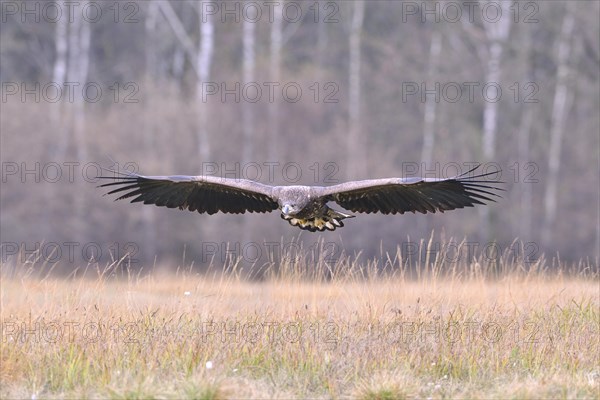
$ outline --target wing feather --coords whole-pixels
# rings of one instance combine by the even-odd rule
[[[177,208],[204,213],[213,214],[220,211],[226,213],[269,212],[278,208],[277,199],[272,196],[273,187],[249,180],[224,178],[208,176],[146,176],[130,173],[111,176],[100,176],[99,179],[111,179],[115,181],[102,184],[98,187],[108,187],[112,189],[106,194],[118,194],[117,200],[133,198],[131,202],[141,202],[169,208]]]
[[[473,173],[478,167],[452,178],[446,179],[418,178],[391,178],[348,182],[333,186],[321,188],[320,195],[328,199],[336,202],[343,207],[354,212],[393,214],[410,212],[431,213],[440,212],[493,202],[500,197],[496,192],[504,190],[498,187],[502,182],[489,176],[501,172],[497,171],[474,175]]]

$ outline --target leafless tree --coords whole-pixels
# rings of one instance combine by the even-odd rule
[[[523,171],[529,165],[531,157],[531,134],[537,103],[524,103],[523,109],[518,130],[518,161],[517,168],[519,172]],[[533,199],[533,189],[532,182],[526,182],[524,178],[520,178],[519,187],[521,188],[520,195],[519,230],[519,237],[526,240],[532,237]],[[522,45],[523,53],[526,58],[526,69],[524,78],[524,82],[534,82],[534,78],[535,74],[534,67],[529,59],[531,50],[531,32],[524,32]]]
[[[67,80],[79,84],[78,88],[83,88],[87,81],[89,66],[91,31],[90,23],[84,19],[80,13],[73,13],[73,21],[70,26],[68,39],[69,55],[67,73]],[[83,96],[75,96],[72,106],[70,109],[69,117],[77,151],[77,159],[81,161],[87,160],[87,150],[85,126],[86,115],[85,102]]]
[[[67,51],[68,47],[67,38],[68,18],[60,18],[55,24],[55,57],[52,80],[61,90],[63,90],[67,72]],[[53,124],[57,129],[57,139],[55,155],[59,159],[63,159],[68,145],[68,139],[63,125],[62,102],[51,108],[51,116]]]
[[[349,68],[349,103],[348,116],[349,114],[347,161],[347,170],[348,176],[354,179],[365,175],[366,157],[364,135],[361,124],[361,77],[360,73],[361,57],[361,35],[364,16],[365,5],[364,1],[360,0],[353,3],[353,9],[350,29],[349,46],[350,51]]]
[[[548,246],[553,237],[552,233],[556,216],[558,189],[559,172],[561,163],[561,150],[567,112],[571,101],[571,95],[568,84],[569,72],[569,59],[571,52],[571,46],[572,34],[574,26],[574,18],[571,9],[571,2],[566,5],[565,13],[560,34],[558,38],[557,68],[556,87],[553,101],[551,127],[550,132],[550,144],[548,158],[548,177],[544,200],[544,205],[545,215],[543,233],[543,242]]]
[[[502,75],[501,63],[505,44],[509,36],[511,28],[510,0],[500,0],[499,19],[488,19],[489,17],[483,18],[482,22],[486,38],[487,45],[484,53],[487,60],[485,68],[485,84],[491,87],[500,87]],[[498,128],[499,115],[498,110],[500,96],[499,93],[487,92],[484,104],[482,150],[484,161],[494,161],[496,154],[496,139]],[[479,210],[481,219],[480,228],[480,235],[482,239],[486,239],[490,233],[490,218],[489,209]],[[488,0],[480,0],[480,4],[482,8],[490,1]]]
[[[423,144],[421,158],[422,163],[429,165],[432,160],[432,155],[434,146],[435,136],[434,130],[435,126],[436,112],[437,102],[433,99],[429,99],[425,104],[423,134]],[[442,36],[439,30],[433,30],[430,47],[427,78],[429,83],[433,82],[437,74],[437,70],[442,46]]]
[[[486,69],[486,83],[495,84],[499,84],[501,79],[501,62],[505,43],[510,33],[511,23],[510,7],[511,3],[510,0],[503,0],[500,2],[501,8],[501,16],[498,21],[483,21],[484,30],[489,44],[488,51],[488,59]],[[490,100],[485,101],[484,118],[484,128],[482,145],[484,158],[488,161],[494,160],[496,150],[496,141],[498,122],[498,101]],[[489,0],[481,0],[482,5]]]
[[[214,26],[211,13],[203,14],[203,10],[199,10],[200,42],[197,59],[198,69],[198,76],[196,94],[196,99],[198,106],[198,139],[199,149],[198,154],[201,160],[208,160],[210,153],[210,148],[209,133],[207,123],[207,116],[209,113],[209,103],[203,102],[201,97],[203,92],[202,85],[209,81],[214,48]],[[202,7],[202,3],[199,3],[199,7]]]
[[[274,4],[274,18],[271,25],[270,40],[270,80],[274,82],[280,82],[281,78],[281,60],[282,38],[282,10],[281,3],[278,2]],[[269,105],[268,116],[268,141],[269,145],[268,150],[268,156],[269,160],[275,160],[278,153],[279,101],[275,101]]]
[[[243,84],[246,85],[254,82],[256,57],[255,44],[255,40],[256,22],[248,18],[244,18],[243,25]],[[243,139],[242,159],[245,163],[249,162],[254,154],[255,127],[254,114],[252,103],[244,100],[243,105],[242,113],[243,127],[242,125],[244,141]]]
[[[154,110],[156,106],[154,102],[153,92],[150,88],[155,87],[152,83],[155,77],[154,70],[158,60],[155,47],[156,31],[158,23],[159,11],[159,6],[158,2],[147,2],[145,25],[146,44],[145,48],[146,72],[144,77],[146,90],[150,91],[146,97],[144,103],[144,114],[143,137],[144,151],[150,154],[155,154],[155,114]],[[145,236],[145,244],[143,250],[146,259],[152,259],[157,249],[156,218],[154,209],[141,210]]]

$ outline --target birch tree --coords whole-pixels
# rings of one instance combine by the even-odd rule
[[[524,105],[518,130],[518,160],[517,169],[520,173],[527,166],[531,156],[530,147],[530,139],[536,103],[528,103]],[[530,239],[532,234],[533,198],[533,187],[531,182],[520,181],[520,197],[519,228],[519,235],[522,241],[526,241]],[[525,82],[533,82],[535,74],[534,67],[529,59],[531,50],[531,33],[527,31],[524,35],[522,46],[527,65],[526,67]]]
[[[360,0],[353,3],[353,11],[350,30],[349,45],[350,58],[349,61],[349,128],[347,154],[347,171],[349,178],[355,179],[365,174],[366,158],[365,144],[363,139],[361,125],[361,79],[360,75],[361,53],[361,35],[365,6],[364,1]]]
[[[423,144],[421,158],[422,163],[428,165],[432,162],[432,157],[435,137],[434,133],[436,114],[436,110],[437,104],[435,99],[428,99],[430,100],[425,102],[423,136]],[[432,35],[429,54],[427,79],[430,85],[436,77],[439,62],[439,58],[442,46],[442,34],[437,30],[433,30]]]
[[[200,40],[197,59],[198,69],[198,76],[196,94],[196,99],[198,106],[198,128],[197,139],[199,148],[198,153],[200,158],[203,162],[209,159],[210,151],[209,134],[207,117],[209,114],[209,104],[202,101],[202,94],[203,92],[202,85],[210,80],[210,71],[213,57],[214,41],[214,26],[212,16],[208,13],[204,14],[202,8],[199,13]],[[203,3],[198,3],[201,9]]]
[[[165,1],[159,1],[158,4],[162,13],[179,42],[180,45],[183,49],[188,57],[191,61],[191,65],[197,75],[198,73],[198,68],[196,60],[197,58],[197,52],[192,39],[188,35],[184,26],[170,3]]]
[[[91,30],[89,22],[84,20],[82,14],[75,12],[72,17],[72,22],[69,26],[67,39],[68,53],[66,75],[66,81],[74,85],[78,93],[86,86],[89,66]],[[66,131],[73,138],[77,160],[82,163],[88,160],[86,133],[86,111],[84,99],[80,94],[73,98],[72,103],[68,103],[66,109]],[[74,208],[77,218],[75,222],[75,232],[77,232],[78,238],[84,240],[87,236],[87,227],[85,215],[85,206],[86,200],[84,196],[74,196]],[[81,179],[75,184],[85,184]]]
[[[255,71],[255,40],[256,22],[250,19],[255,15],[246,15],[243,19],[243,85],[246,85],[254,81]],[[245,164],[249,163],[254,154],[255,130],[255,124],[253,104],[246,99],[242,105],[242,129],[243,135],[242,162]],[[243,243],[249,242],[252,228],[250,218],[246,214],[243,221],[244,225],[243,230]],[[249,11],[252,8],[248,7]]]
[[[255,22],[246,16],[243,22],[243,84],[245,85],[254,81],[255,67]],[[244,100],[242,112],[243,147],[242,152],[242,160],[246,163],[250,161],[254,153],[255,128],[254,125],[254,114],[252,104]]]
[[[152,87],[151,83],[152,79],[156,77],[156,73],[155,69],[158,61],[155,45],[156,32],[158,23],[158,17],[159,7],[157,2],[147,2],[145,25],[145,51],[146,69],[144,78],[146,91]],[[146,207],[142,209],[142,219],[144,226],[144,243],[143,252],[146,259],[150,260],[156,255],[157,243],[155,209],[150,207]],[[145,101],[143,103],[145,116],[143,122],[144,135],[143,140],[146,154],[153,154],[155,147],[155,117],[153,95],[156,91],[152,90],[147,93]]]
[[[200,38],[198,46],[195,46],[192,39],[188,35],[184,26],[169,2],[162,2],[158,2],[161,11],[178,40],[181,47],[191,61],[192,68],[196,74],[196,100],[198,117],[197,124],[197,134],[198,152],[200,160],[207,160],[210,154],[210,145],[209,134],[207,124],[207,115],[206,104],[203,104],[202,99],[203,82],[210,81],[210,70],[213,58],[214,38],[214,25],[213,20],[209,13],[204,14],[204,7],[209,4],[202,2],[198,3],[199,27],[199,34]]]
[[[485,68],[485,80],[484,84],[489,88],[496,86],[499,87],[499,83],[501,79],[501,61],[506,41],[509,36],[511,27],[510,0],[502,0],[499,2],[490,3],[489,0],[483,0],[479,2],[482,9],[486,8],[486,4],[493,4],[497,10],[495,15],[486,13],[483,22],[482,21],[487,43],[487,62]],[[498,127],[498,106],[499,94],[491,90],[485,93],[483,121],[483,130],[482,147],[483,159],[486,161],[493,161],[496,154],[496,139]],[[490,210],[486,207],[482,207],[479,212],[480,216],[480,235],[482,239],[486,238],[490,232]]]
[[[435,127],[437,104],[434,98],[429,97],[425,102],[423,128],[423,143],[421,151],[421,161],[425,168],[429,167],[432,161],[435,136]],[[442,34],[435,28],[433,29],[429,51],[428,67],[427,76],[428,86],[433,84],[438,71],[439,58],[442,46]],[[429,218],[421,218],[418,223],[418,229],[422,232],[429,232]]]
[[[64,86],[67,70],[67,32],[68,20],[66,16],[62,18],[59,18],[55,25],[55,58],[54,62],[52,80],[57,87],[64,92]],[[56,103],[51,109],[51,117],[53,124],[56,128],[58,133],[57,143],[55,145],[56,150],[55,153],[58,159],[63,159],[68,145],[68,137],[65,133],[62,117],[63,103]]]
[[[548,177],[546,189],[544,197],[544,223],[542,237],[545,245],[549,246],[553,238],[553,230],[556,217],[558,180],[561,161],[561,150],[567,112],[571,99],[571,94],[569,90],[568,83],[569,67],[568,63],[571,52],[571,37],[574,26],[574,19],[571,8],[571,3],[567,3],[560,33],[558,39],[556,87],[553,102],[550,133],[550,142],[548,164]]]
[[[484,30],[489,44],[488,49],[488,59],[486,69],[486,77],[485,82],[491,84],[499,84],[501,76],[501,61],[505,43],[510,33],[511,23],[510,7],[511,3],[510,0],[503,0],[499,2],[501,15],[496,22],[495,18],[483,20]],[[484,157],[486,161],[491,161],[495,157],[496,141],[498,121],[498,102],[493,100],[489,92],[490,99],[485,101],[482,148]],[[482,9],[488,1],[481,1]]]
[[[91,35],[91,28],[89,22],[85,21],[80,13],[74,13],[73,20],[69,30],[68,42],[69,52],[67,75],[67,81],[77,83],[77,88],[81,90],[87,82],[87,78],[89,65],[89,54]],[[87,159],[87,146],[85,136],[85,103],[82,96],[75,96],[69,117],[76,147],[77,159],[82,161]]]
[[[270,40],[270,79],[274,82],[278,83],[281,79],[281,60],[282,38],[282,17],[281,2],[276,2],[274,6],[274,18],[271,25]],[[273,161],[277,157],[278,151],[279,108],[279,103],[276,99],[269,107],[268,112],[268,155],[269,161]]]
[[[52,73],[52,81],[55,86],[60,92],[64,93],[64,84],[66,76],[67,60],[67,27],[68,19],[66,17],[57,19],[55,24],[54,39],[55,56]],[[50,155],[55,159],[54,161],[64,160],[68,146],[68,130],[66,133],[62,114],[63,106],[62,102],[57,102],[54,104],[49,104],[49,112],[52,129],[56,132],[56,136],[50,146]],[[56,196],[55,185],[45,185],[43,195],[47,203],[51,202]],[[43,213],[40,222],[40,228],[46,234],[51,228],[51,219],[49,213]]]
[[[329,32],[328,28],[330,24],[325,21],[319,21],[317,31],[317,41],[315,61],[316,66],[316,81],[323,85],[323,71],[325,68],[325,55],[327,52],[327,48],[329,40]]]

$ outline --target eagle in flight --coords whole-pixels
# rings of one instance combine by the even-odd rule
[[[277,209],[281,210],[281,217],[292,225],[312,232],[330,230],[345,226],[341,220],[355,216],[329,208],[328,202],[334,202],[348,210],[363,213],[403,214],[407,212],[433,213],[473,206],[477,204],[483,205],[499,196],[495,191],[504,190],[496,186],[503,182],[486,177],[500,172],[473,174],[477,167],[455,177],[445,179],[412,177],[408,178],[393,178],[352,181],[326,187],[320,186],[272,186],[249,180],[211,176],[145,176],[132,173],[117,173],[113,176],[99,176],[100,179],[112,179],[116,181],[103,184],[98,187],[116,187],[106,194],[121,194],[116,200],[132,198],[131,203],[139,202],[170,208],[185,209],[211,215],[220,211],[224,213],[269,212]]]

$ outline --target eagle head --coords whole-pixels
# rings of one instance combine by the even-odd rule
[[[293,216],[301,212],[311,201],[311,199],[306,187],[294,186],[289,186],[284,189],[281,193],[279,200],[280,208],[282,212],[285,216]]]

